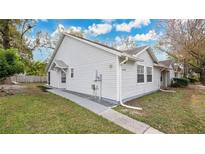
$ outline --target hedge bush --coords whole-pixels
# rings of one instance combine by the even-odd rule
[[[192,83],[198,82],[198,80],[194,78],[188,78],[191,84]]]
[[[173,78],[172,81],[171,85],[173,86],[171,87],[184,87],[188,86],[189,82],[189,80],[185,78]]]

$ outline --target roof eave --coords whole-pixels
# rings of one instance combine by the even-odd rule
[[[125,53],[122,53],[121,57],[128,57],[129,60],[134,61],[144,61],[142,59],[138,58],[135,57]]]
[[[163,65],[159,64],[154,64],[155,67],[157,67],[169,69],[169,68]]]
[[[46,73],[48,71],[55,56],[57,52],[57,51],[59,48],[65,36],[64,34],[61,34],[60,38],[55,48],[50,60],[49,61],[49,62],[46,68]]]

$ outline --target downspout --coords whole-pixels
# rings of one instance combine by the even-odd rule
[[[127,108],[138,110],[142,110],[142,108],[138,107],[136,107],[124,104],[122,100],[122,67],[120,67],[128,61],[128,57],[124,57],[126,58],[121,62],[120,63],[119,67],[120,75],[119,90],[120,88],[119,92],[120,104],[121,105]]]

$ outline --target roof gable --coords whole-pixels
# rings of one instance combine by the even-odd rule
[[[168,67],[173,64],[172,60],[162,60],[164,61],[159,61],[159,63],[167,67]]]
[[[140,46],[142,47],[138,47],[128,50],[124,50],[123,52],[133,56],[136,57],[138,56],[145,51],[147,51],[150,56],[151,56],[152,60],[156,63],[158,63],[158,61],[156,57],[151,49],[151,47],[149,46]]]
[[[54,58],[55,57],[58,50],[65,37],[66,36],[73,39],[78,40],[82,42],[86,43],[92,46],[99,48],[103,50],[111,53],[121,57],[127,57],[131,60],[137,61],[138,60],[142,61],[140,60],[142,59],[138,59],[137,56],[137,55],[145,51],[148,51],[153,60],[153,61],[157,63],[157,59],[153,53],[152,52],[149,46],[143,46],[136,48],[135,48],[131,50],[121,51],[116,49],[97,42],[92,41],[87,39],[72,35],[67,33],[63,33],[60,38],[58,42],[51,58],[46,69],[48,71]]]
[[[144,49],[143,47],[141,51],[137,51],[139,52],[134,55],[137,57],[144,52],[147,52],[150,56],[152,60],[156,63],[158,63],[158,61],[151,48],[152,47],[146,46],[144,46]]]

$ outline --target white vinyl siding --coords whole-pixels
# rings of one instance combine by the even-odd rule
[[[137,83],[144,83],[144,66],[140,65],[137,65]]]
[[[129,100],[130,98],[137,97],[144,95],[147,93],[155,91],[159,89],[160,87],[160,69],[156,67],[152,66],[154,65],[153,61],[148,53],[146,51],[142,53],[137,57],[144,60],[143,62],[137,61],[139,62],[132,62],[128,61],[126,64],[122,65],[122,99],[125,100]],[[141,65],[145,67],[144,78],[145,83],[137,83],[136,79],[137,73],[137,65]],[[152,67],[152,82],[147,82],[146,67]]]
[[[64,61],[69,68],[70,68],[68,72],[66,85],[66,89],[72,91],[86,94],[93,95],[93,91],[91,87],[92,84],[98,84],[98,87],[100,87],[100,83],[99,82],[95,82],[96,70],[101,74],[102,74],[102,97],[113,100],[117,100],[117,72],[116,62],[117,56],[108,52],[80,41],[69,37],[65,37],[61,44],[55,57],[54,60],[56,59]],[[55,81],[53,78],[52,82],[56,82],[61,79],[55,78]],[[71,68],[74,68],[73,73],[73,78],[70,76],[72,76],[71,72]],[[100,91],[99,89],[96,94],[99,95]],[[51,78],[52,80],[52,75]]]

